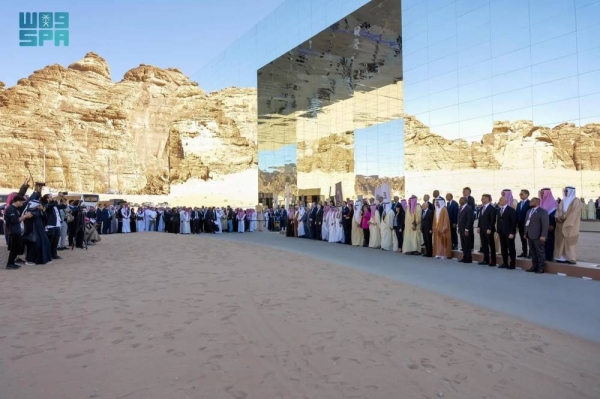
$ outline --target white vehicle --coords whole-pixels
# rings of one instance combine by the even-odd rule
[[[97,194],[72,193],[63,193],[68,202],[75,200],[79,200],[81,205],[85,207],[92,207],[90,206],[96,207],[100,199],[99,195]]]

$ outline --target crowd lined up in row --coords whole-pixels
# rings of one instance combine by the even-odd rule
[[[467,186],[458,202],[450,192],[443,199],[437,189],[433,193],[433,204],[429,195],[424,195],[421,204],[415,195],[406,200],[395,197],[392,202],[380,197],[354,201],[349,199],[339,206],[314,202],[308,209],[302,203],[289,209],[284,207],[247,209],[224,207],[144,207],[132,208],[127,204],[84,208],[76,201],[69,202],[59,193],[56,198],[51,194],[41,195],[43,184],[36,184],[30,197],[25,196],[30,181],[26,181],[19,192],[10,195],[4,210],[4,231],[9,252],[7,268],[16,270],[21,264],[45,264],[59,258],[58,251],[71,247],[83,248],[84,244],[93,245],[101,240],[103,234],[142,232],[161,232],[184,234],[249,232],[266,230],[280,231],[290,237],[299,237],[380,249],[412,255],[434,256],[438,259],[452,259],[452,251],[460,247],[463,252],[462,262],[471,264],[475,233],[479,235],[484,259],[480,263],[495,267],[497,248],[502,256],[501,268],[514,269],[516,260],[515,240],[520,237],[522,252],[519,257],[532,259],[531,271],[544,272],[545,262],[552,260],[572,264],[576,263],[580,220],[595,211],[600,218],[600,199],[590,205],[577,198],[573,186],[563,189],[564,199],[555,199],[550,189],[546,188],[539,191],[539,197],[530,199],[529,190],[519,192],[520,201],[513,198],[511,190],[503,190],[498,201],[493,204],[491,195],[483,195],[478,206]],[[26,260],[20,258],[27,250]]]
[[[516,261],[516,236],[520,236],[522,252],[519,257],[532,259],[532,267],[527,271],[544,273],[546,261],[576,264],[581,209],[584,205],[576,196],[576,188],[568,187],[563,189],[564,198],[556,200],[548,187],[540,190],[537,197],[531,198],[528,190],[520,190],[520,201],[514,199],[510,189],[503,190],[496,204],[492,202],[492,196],[488,194],[481,196],[481,204],[477,206],[468,186],[457,204],[450,192],[442,199],[438,190],[433,191],[434,205],[430,200],[429,194],[424,196],[424,201],[420,203],[415,195],[404,201],[395,196],[393,202],[387,202],[382,198],[371,198],[366,202],[346,200],[342,207],[335,207],[332,201],[328,206],[316,202],[308,209],[302,204],[290,211],[286,235],[386,250],[441,259],[452,259],[452,249],[458,249],[459,237],[463,255],[460,262],[471,264],[475,233],[479,235],[484,259],[478,264],[496,267],[497,248],[502,256],[501,268],[514,269]],[[477,231],[473,229],[477,219]]]
[[[127,233],[140,232],[164,232],[178,234],[195,234],[206,233],[219,234],[225,232],[250,232],[261,229],[265,226],[271,230],[275,230],[275,216],[279,217],[279,210],[268,210],[264,212],[251,209],[232,208],[229,206],[220,208],[214,207],[155,207],[151,206],[132,208],[126,203],[118,205],[104,206],[100,205],[97,209],[90,209],[86,214],[96,222],[99,234]]]

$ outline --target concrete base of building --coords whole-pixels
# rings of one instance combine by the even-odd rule
[[[563,275],[565,276],[583,278],[600,281],[600,265],[591,263],[579,262],[575,265],[564,264],[553,262],[547,262],[545,269],[546,273]],[[528,259],[517,258],[516,267],[525,270],[531,268],[531,261]],[[474,252],[472,256],[474,264],[483,260],[483,254],[476,252]],[[460,260],[462,257],[462,251],[453,251],[453,256]],[[502,265],[502,259],[500,255],[497,255],[497,264]]]
[[[600,233],[600,220],[582,220],[580,226],[580,232],[595,232]]]

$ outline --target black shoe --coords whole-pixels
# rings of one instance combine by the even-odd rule
[[[556,260],[556,263],[565,264],[568,262],[566,261],[560,260]]]
[[[52,257],[52,259],[56,260],[63,259],[63,258],[59,256],[54,256],[56,257]]]
[[[574,261],[567,261],[566,263],[570,265],[576,265],[576,262]]]
[[[517,256],[520,258],[527,258],[527,254],[523,252],[524,253],[522,253],[519,255]]]
[[[456,261],[459,263],[465,263],[467,262],[463,259]]]
[[[7,266],[6,264],[6,269],[13,270],[20,269],[21,267],[20,265],[14,264],[8,264]]]
[[[476,263],[479,265],[488,265],[488,263],[483,261],[481,262]]]
[[[533,267],[531,268],[526,270],[526,272],[537,272],[535,267]]]
[[[507,270],[514,270],[516,268],[515,265],[511,265],[507,267]]]
[[[508,269],[508,266],[505,264],[500,265],[498,268],[501,269]]]
[[[472,264],[473,262],[470,258],[468,261],[467,259],[464,263],[468,264]]]
[[[545,270],[543,269],[539,269],[541,270],[537,270],[536,269],[535,274],[544,274],[545,272]]]
[[[18,263],[24,263],[26,262],[22,259],[17,257],[15,260],[15,264]]]
[[[487,266],[492,267],[497,267],[497,265],[495,264],[490,264]]]

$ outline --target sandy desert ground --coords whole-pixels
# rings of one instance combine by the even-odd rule
[[[0,398],[23,399],[126,398],[130,399],[201,398],[213,399],[290,398],[417,398],[560,399],[600,397],[600,346],[580,339],[397,282],[297,254],[229,241],[220,236],[181,236],[138,233],[108,237],[87,251],[60,253],[66,258],[45,266],[25,267],[17,271],[0,270]],[[0,260],[6,262],[6,253],[2,248]]]

